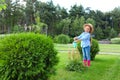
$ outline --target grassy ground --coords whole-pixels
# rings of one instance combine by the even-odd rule
[[[86,70],[86,71],[80,73],[76,72],[66,71],[65,68],[66,65],[69,60],[68,61],[67,54],[65,53],[63,54],[59,53],[58,56],[60,57],[60,61],[58,65],[57,66],[57,74],[51,77],[50,80],[120,80],[120,66],[119,68],[120,64],[120,56],[112,55],[97,55],[95,61],[92,61],[91,67],[87,69]]]
[[[106,52],[109,53],[107,52],[114,53],[120,53],[120,45],[116,44],[99,44],[100,50],[100,52]],[[72,44],[55,44],[55,47],[58,51],[63,50],[70,50],[68,49],[72,50],[73,46],[72,48]]]
[[[99,44],[100,50],[100,52],[107,52],[120,53],[120,45],[118,44]]]
[[[84,72],[79,73],[77,72],[73,72],[67,71],[66,72],[65,67],[69,60],[68,59],[67,53],[64,53],[62,52],[58,54],[58,55],[60,59],[60,61],[58,65],[57,66],[57,74],[51,77],[50,80],[119,80],[120,78],[120,66],[119,68],[120,64],[120,56],[116,55],[97,55],[95,61],[92,61],[92,64],[90,68],[89,68]],[[120,53],[120,45],[114,44],[99,44],[100,50],[100,52],[109,53]],[[61,44],[55,44],[55,47],[58,51],[63,50],[72,50],[72,44],[65,44],[67,45]]]

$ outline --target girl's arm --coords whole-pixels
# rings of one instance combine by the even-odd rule
[[[79,42],[81,40],[77,38],[79,37],[74,37],[74,40],[75,42]]]
[[[79,42],[82,40],[79,39],[74,41]]]
[[[85,35],[80,38],[81,40],[85,40],[90,38],[90,35],[88,34],[86,35]]]
[[[78,35],[80,36],[74,37],[74,41],[77,40],[81,40],[81,38],[83,34]]]
[[[74,41],[78,40],[78,38],[76,37],[74,37]]]

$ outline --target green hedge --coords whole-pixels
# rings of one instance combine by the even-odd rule
[[[120,38],[112,38],[111,41],[112,44],[120,44]]]
[[[69,36],[64,34],[61,34],[55,37],[55,42],[58,43],[62,44],[66,44],[70,42],[70,40]]]
[[[54,67],[58,62],[57,53],[54,47],[52,40],[50,38],[43,35],[31,33],[21,33],[19,34],[15,34],[8,36],[4,37],[1,41],[0,39],[0,61],[3,61],[3,63],[1,67],[0,68],[0,80],[47,80],[50,76],[52,74],[55,72],[55,68]]]
[[[99,51],[99,45],[97,40],[93,39],[92,38],[92,43],[90,53],[91,53],[90,57],[91,55],[91,60],[94,60],[96,55]],[[80,45],[81,43],[78,44],[78,49],[82,57],[82,49]]]

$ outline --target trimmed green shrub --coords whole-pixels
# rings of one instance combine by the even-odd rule
[[[91,53],[90,57],[91,55],[91,60],[94,60],[96,55],[99,51],[99,45],[97,40],[93,39],[92,40],[90,53]],[[78,44],[78,49],[82,57],[83,56],[82,53],[83,55],[82,50],[82,49],[80,45],[81,43]]]
[[[120,38],[112,38],[111,41],[112,44],[120,44]]]
[[[0,61],[3,61],[3,63],[1,67],[0,68],[0,80],[48,80],[49,76],[55,72],[55,67],[54,67],[58,62],[57,53],[54,47],[52,40],[50,38],[43,35],[31,33],[21,33],[19,34],[13,34],[9,36],[5,36],[1,41],[0,39]]]
[[[66,66],[66,70],[71,71],[82,72],[86,69],[85,68],[81,62],[77,60],[71,60]]]
[[[62,44],[66,44],[70,42],[70,39],[68,35],[61,34],[57,36],[56,35],[55,40],[56,42]]]

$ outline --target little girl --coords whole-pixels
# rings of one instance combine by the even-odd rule
[[[90,65],[90,53],[91,39],[91,33],[93,32],[93,28],[92,24],[84,24],[83,27],[84,28],[84,32],[79,35],[80,36],[74,37],[74,39],[75,41],[80,40],[81,41],[81,45],[83,54],[83,62],[84,66],[85,66],[89,67]]]

